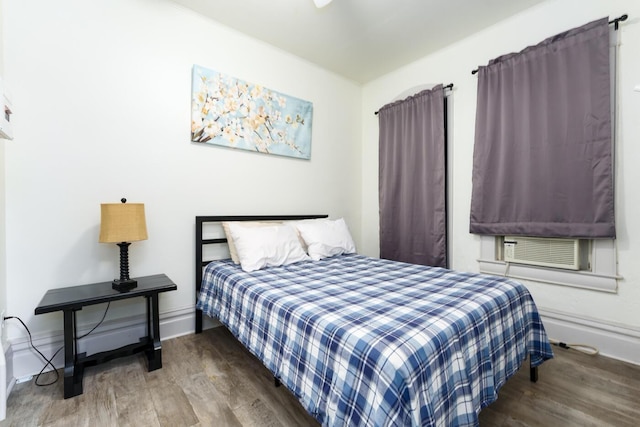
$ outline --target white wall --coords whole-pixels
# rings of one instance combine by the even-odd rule
[[[455,83],[455,88],[449,100],[453,105],[452,129],[449,130],[453,164],[452,198],[452,268],[465,271],[478,271],[477,259],[480,254],[480,239],[468,233],[471,192],[471,178],[476,102],[476,78],[470,71],[491,59],[510,52],[517,52],[548,37],[604,16],[617,17],[627,12],[631,18],[620,26],[621,43],[619,61],[619,122],[617,146],[616,207],[619,271],[623,277],[616,295],[536,283],[527,283],[539,307],[543,309],[567,314],[574,319],[594,320],[601,325],[631,330],[631,335],[640,336],[640,238],[640,200],[637,196],[637,184],[640,180],[640,169],[636,166],[640,155],[640,93],[633,90],[640,82],[640,2],[629,0],[549,0],[539,5],[368,84],[363,87],[363,148],[362,171],[363,192],[362,249],[366,254],[377,255],[379,246],[378,236],[377,147],[378,133],[377,118],[373,113],[404,90],[425,83]],[[640,363],[640,354],[636,354],[636,363]]]
[[[160,308],[162,314],[194,307],[194,216],[221,214],[273,214],[326,213],[334,217],[345,216],[358,239],[361,123],[361,86],[298,58],[226,28],[166,0],[29,0],[5,0],[5,72],[12,84],[14,139],[6,148],[6,194],[8,313],[22,317],[37,338],[60,332],[63,323],[61,313],[34,316],[34,309],[47,289],[110,280],[119,275],[118,246],[98,243],[100,204],[127,197],[130,202],[145,202],[149,240],[133,243],[129,249],[131,277],[164,272],[178,284],[178,291],[161,295]],[[191,68],[195,63],[314,103],[312,155],[309,161],[190,143],[190,106]],[[141,303],[124,302],[112,305],[108,319],[130,316],[142,309]],[[103,307],[83,309],[78,315],[80,324],[93,324],[102,314]],[[25,333],[16,323],[7,330],[12,342],[24,341]]]

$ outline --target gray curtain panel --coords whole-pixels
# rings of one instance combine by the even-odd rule
[[[446,267],[447,243],[445,189],[446,182],[444,89],[442,85],[438,85],[430,90],[426,90],[404,100],[386,105],[379,110],[379,192],[380,214],[380,258],[425,265]]]
[[[614,238],[614,182],[612,153],[611,92],[608,19],[604,18],[550,38],[519,53],[502,56],[479,68],[470,228],[471,233],[494,235],[508,234],[551,237],[592,238]]]

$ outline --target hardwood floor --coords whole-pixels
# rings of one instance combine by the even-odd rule
[[[163,369],[147,373],[143,355],[118,359],[86,370],[83,395],[64,400],[62,379],[52,386],[38,388],[33,381],[15,385],[7,405],[7,417],[0,426],[275,426],[318,426],[284,387],[275,388],[271,374],[234,339],[224,327],[207,330],[201,335],[188,335],[163,342]],[[597,356],[588,356],[575,351],[553,347],[557,357],[540,367],[540,380],[535,385],[528,380],[528,362],[500,391],[498,400],[480,413],[480,426],[640,426],[640,367]]]

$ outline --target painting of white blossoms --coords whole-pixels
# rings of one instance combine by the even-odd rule
[[[311,152],[311,136],[313,107],[311,102],[305,101],[198,66],[194,64],[192,78],[192,112],[191,141],[196,142],[213,144],[271,154],[309,159]]]

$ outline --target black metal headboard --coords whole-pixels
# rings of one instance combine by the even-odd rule
[[[224,237],[207,239],[203,238],[203,225],[210,223],[219,223],[229,221],[291,221],[309,219],[327,218],[328,215],[251,215],[247,216],[196,216],[195,233],[195,293],[196,303],[200,292],[203,273],[203,269],[212,259],[204,259],[204,253],[203,249],[205,245],[226,244],[228,240]],[[195,309],[195,332],[198,333],[202,332],[202,328],[203,318],[201,310]]]

